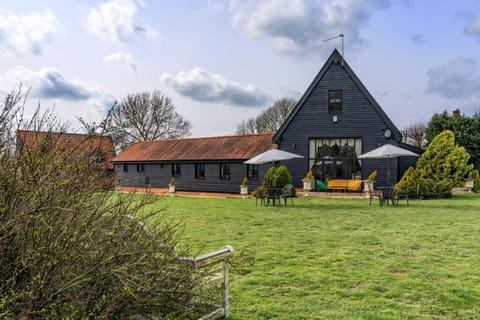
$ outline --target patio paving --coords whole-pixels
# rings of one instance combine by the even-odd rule
[[[242,196],[238,193],[229,193],[207,192],[181,191],[176,191],[175,195],[178,196],[192,197],[215,198],[241,198]],[[361,192],[315,192],[309,191],[309,197],[341,198],[366,198],[365,193]],[[122,187],[118,190],[121,192],[132,192],[143,193],[150,192],[154,194],[171,196],[168,188],[152,188],[148,189],[141,187]],[[304,192],[302,188],[297,188],[296,191],[299,198],[304,196]]]

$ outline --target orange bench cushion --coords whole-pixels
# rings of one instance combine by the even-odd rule
[[[335,179],[327,182],[328,187],[331,189],[346,189],[354,191],[358,191],[362,189],[361,188],[362,180],[353,180],[339,179]]]

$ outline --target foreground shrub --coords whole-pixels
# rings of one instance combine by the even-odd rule
[[[21,109],[22,97],[20,90],[7,96],[3,103],[0,121],[0,318],[38,319],[112,319],[155,315],[161,317],[189,318],[193,290],[196,285],[192,280],[191,271],[178,261],[175,248],[179,235],[179,227],[157,216],[166,212],[148,213],[142,208],[154,199],[147,197],[141,198],[130,195],[113,195],[104,188],[111,185],[111,179],[95,165],[95,160],[89,156],[91,149],[89,138],[82,145],[74,146],[68,144],[61,138],[63,130],[52,117],[36,114],[31,122],[25,124],[22,119]],[[45,131],[40,138],[24,143],[16,144],[15,130],[20,126]],[[154,214],[159,224],[147,230],[140,221]]]
[[[473,165],[468,165],[469,155],[464,148],[455,145],[455,140],[453,132],[446,130],[433,139],[426,150],[419,159],[415,169],[411,168],[407,170],[402,178],[398,183],[395,188],[403,192],[407,192],[414,197],[417,192],[421,195],[428,198],[435,197],[449,197],[453,187],[462,186],[464,182],[464,178],[471,169]]]

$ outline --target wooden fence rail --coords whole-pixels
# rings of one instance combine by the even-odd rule
[[[233,255],[234,251],[231,246],[226,246],[221,249],[193,258],[181,258],[186,262],[192,266],[197,272],[195,273],[201,277],[201,288],[195,294],[192,303],[193,308],[207,310],[208,313],[197,319],[200,320],[211,320],[229,317],[229,285],[228,262],[228,258]]]

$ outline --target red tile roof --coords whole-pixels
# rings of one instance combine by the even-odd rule
[[[230,136],[180,139],[162,140],[135,143],[113,160],[113,162],[164,161],[184,161],[207,160],[244,160],[249,159],[263,152],[276,147],[272,140],[274,133],[265,133],[261,134]]]
[[[58,133],[37,131],[25,130],[17,130],[18,143],[30,145],[36,142],[41,141],[47,137],[53,138],[53,137],[58,139],[57,143],[63,148],[72,148],[81,146],[85,152],[92,153],[99,149],[105,158],[105,167],[108,169],[113,169],[113,165],[111,161],[116,155],[112,139],[110,136],[102,135],[75,134],[73,133]]]

